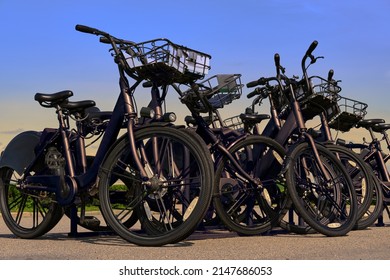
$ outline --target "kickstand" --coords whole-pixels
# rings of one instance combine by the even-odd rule
[[[68,233],[68,237],[75,237],[73,238],[81,237],[85,237],[103,235],[114,234],[110,231],[106,231],[108,232],[102,231],[94,231],[82,232],[78,232],[79,218],[77,214],[78,213],[76,205],[72,205],[70,209],[70,232]]]
[[[68,234],[69,237],[78,237],[80,233],[78,233],[78,221],[77,212],[77,208],[74,204],[70,209],[70,231]]]

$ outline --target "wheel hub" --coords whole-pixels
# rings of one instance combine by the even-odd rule
[[[153,176],[153,177],[149,179],[148,184],[148,189],[149,197],[153,199],[157,199],[164,196],[167,191],[167,189],[163,187],[166,186],[166,180],[163,176],[159,177],[156,175]]]

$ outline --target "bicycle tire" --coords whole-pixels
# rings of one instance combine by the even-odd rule
[[[355,188],[356,194],[357,194],[358,208],[357,220],[359,220],[367,211],[371,204],[373,196],[374,185],[371,168],[367,165],[361,157],[351,150],[343,146],[332,144],[327,144],[324,146],[332,152],[336,154],[337,158],[341,161],[349,174]]]
[[[226,156],[220,161],[216,169],[213,196],[213,204],[220,219],[227,228],[242,235],[256,235],[264,233],[271,230],[274,226],[278,225],[291,203],[287,195],[287,190],[284,184],[278,181],[278,175],[283,165],[283,161],[285,154],[285,149],[278,143],[272,139],[267,137],[256,135],[251,135],[235,144],[229,149],[229,153],[235,156],[241,167],[254,178],[259,179],[262,183],[262,188],[257,188],[244,179],[229,161]]]
[[[42,196],[39,191],[30,190],[21,188],[20,187],[19,175],[12,168],[4,167],[0,169],[0,207],[3,219],[10,231],[17,236],[23,239],[31,239],[39,237],[45,234],[55,227],[62,217],[64,212],[62,207],[51,198],[50,193]]]
[[[347,234],[354,226],[356,222],[358,209],[356,193],[352,181],[344,167],[334,154],[325,147],[317,143],[315,144],[322,163],[325,169],[326,174],[322,173],[316,162],[313,149],[305,142],[294,145],[288,153],[285,169],[285,174],[288,191],[296,210],[308,225],[321,234],[328,236],[342,236]]]
[[[374,188],[372,201],[370,206],[363,215],[357,222],[354,228],[352,229],[357,230],[362,230],[373,225],[380,215],[382,214],[384,206],[383,203],[384,195],[383,197],[382,187],[380,182],[378,178],[376,178],[374,174],[372,174],[373,186]]]
[[[356,190],[358,205],[358,216],[357,223],[353,229],[363,229],[368,226],[377,214],[376,208],[373,210],[368,210],[373,200],[373,188],[378,188],[373,180],[371,168],[355,153],[346,147],[332,144],[325,144],[326,148],[337,155],[338,159],[343,163],[349,173]],[[303,234],[316,233],[316,231],[310,228],[310,226],[303,224],[296,224],[293,222],[288,222],[282,220],[280,224],[282,228],[294,233]],[[373,217],[369,219],[368,215],[373,215]]]
[[[102,165],[99,177],[99,198],[103,215],[110,227],[121,237],[131,243],[142,246],[160,246],[181,241],[189,236],[201,222],[210,204],[214,171],[210,154],[204,142],[195,134],[190,134],[179,129],[170,127],[154,126],[140,129],[135,132],[135,140],[137,151],[142,157],[142,161],[150,172],[148,180],[150,187],[146,187],[136,168],[131,155],[128,137],[124,137],[116,143]],[[110,190],[117,187],[121,180],[128,182],[119,186],[127,192],[116,204],[110,201]],[[134,211],[137,211],[139,222],[132,227],[128,227],[120,220],[125,218]],[[148,154],[145,145],[152,140],[158,147],[153,151],[158,151],[161,160],[155,161],[155,155]],[[188,152],[191,157],[183,158],[178,157],[179,153],[173,156],[173,146],[179,152],[184,150]],[[188,167],[184,160],[191,160]]]

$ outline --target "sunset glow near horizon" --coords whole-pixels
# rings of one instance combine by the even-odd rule
[[[273,56],[278,52],[287,75],[301,75],[300,62],[310,43],[316,39],[319,43],[314,55],[326,57],[308,69],[310,74],[326,77],[329,69],[334,69],[336,79],[341,81],[341,95],[369,104],[367,118],[382,118],[390,123],[390,24],[388,18],[390,11],[390,2],[385,0],[361,1],[323,1],[315,0],[293,1],[285,0],[263,1],[252,0],[239,2],[230,0],[164,1],[151,0],[147,2],[119,1],[51,1],[47,0],[23,1],[0,0],[0,22],[2,38],[0,49],[1,64],[0,87],[0,152],[16,134],[26,130],[41,130],[46,127],[56,127],[55,110],[42,108],[33,98],[36,92],[48,93],[68,89],[74,92],[73,100],[93,99],[102,110],[111,110],[119,93],[117,68],[108,52],[108,46],[100,43],[96,36],[75,31],[75,24],[87,25],[107,32],[117,37],[138,42],[156,38],[167,38],[177,43],[212,55],[209,76],[224,73],[240,73],[244,84],[263,76],[275,75]],[[242,97],[220,111],[226,117],[239,114],[252,102],[245,97],[252,90],[244,87]],[[168,109],[177,113],[180,123],[188,111],[179,101],[177,95],[171,94],[167,102]],[[347,133],[338,133],[339,137],[359,141],[366,135],[365,131],[354,129]],[[147,104],[150,93],[142,87],[136,94],[138,108]],[[265,102],[259,113],[269,113],[269,104]]]

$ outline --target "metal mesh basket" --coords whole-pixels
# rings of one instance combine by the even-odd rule
[[[339,98],[339,93],[342,89],[335,82],[331,82],[321,77],[317,76],[313,76],[309,79],[312,91],[306,89],[306,87],[302,86],[298,89],[296,96],[301,105],[301,109],[304,117],[307,120],[311,119],[323,112],[324,112],[336,105]]]
[[[210,68],[209,63],[211,56],[207,54],[182,46],[173,43],[166,39],[155,39],[152,40],[128,46],[124,53],[129,71],[135,73],[142,78],[165,83],[187,83],[204,77],[208,72]]]
[[[340,97],[336,105],[328,109],[327,116],[329,127],[343,132],[347,132],[356,125],[359,121],[363,119],[367,112],[366,109],[369,106],[365,103],[355,100],[348,98]]]
[[[242,93],[241,74],[218,74],[220,75],[215,75],[205,80],[199,84],[199,89],[197,94],[192,88],[184,92],[181,99],[183,103],[187,103],[191,102],[191,107],[196,110],[200,112],[208,112],[212,109],[217,109],[222,108],[226,105],[231,103],[233,100],[238,99]]]
[[[231,129],[240,131],[244,129],[244,126],[242,120],[238,114],[237,116],[235,116],[228,118],[223,121],[224,126]]]
[[[313,76],[309,78],[311,89],[312,90],[308,90],[306,83],[301,84],[295,91],[296,97],[299,102],[304,119],[309,120],[327,110],[336,104],[339,97],[338,93],[342,90],[340,87],[334,83],[328,81],[318,76]],[[290,105],[288,100],[285,94],[280,94],[276,87],[275,91],[272,95],[272,101],[281,118],[286,118],[290,109]]]

